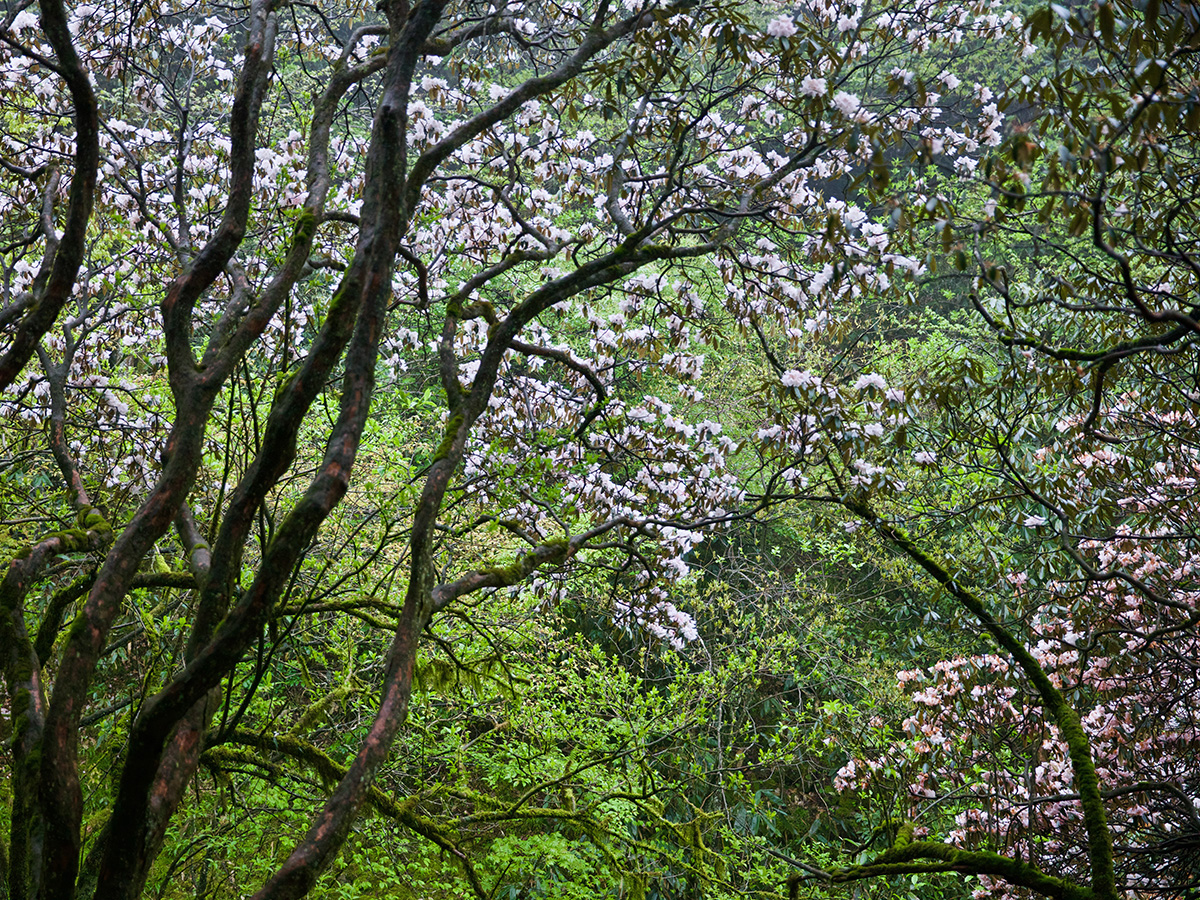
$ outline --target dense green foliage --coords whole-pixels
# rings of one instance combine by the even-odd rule
[[[1182,896],[1200,886],[1200,550],[1198,522],[1200,24],[1192,7],[1108,3],[1019,8],[935,2],[914,10],[726,3],[628,4],[276,4],[62,8],[5,6],[0,344],[0,614],[0,898],[223,898],[261,897],[693,900],[697,898],[964,898],[975,891],[1094,900]]]

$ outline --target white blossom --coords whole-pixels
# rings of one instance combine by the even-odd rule
[[[808,371],[789,370],[784,372],[780,379],[781,383],[787,387],[800,387],[819,386],[822,380]]]
[[[800,82],[800,90],[803,95],[811,97],[823,97],[827,91],[827,84],[826,79],[812,76],[807,76]]]
[[[768,35],[774,37],[790,37],[797,33],[798,29],[792,17],[784,15],[772,20],[768,25],[767,30]]]
[[[861,105],[859,98],[854,95],[844,91],[839,91],[834,96],[832,100],[833,106],[844,116],[848,118],[853,118],[859,112]]]
[[[881,391],[887,391],[887,386],[886,382],[882,376],[876,373],[868,373],[860,376],[855,383],[854,388],[857,391],[861,391],[869,387],[874,387]]]

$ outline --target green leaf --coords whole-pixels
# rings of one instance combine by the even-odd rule
[[[1098,17],[1102,39],[1111,44],[1114,40],[1115,22],[1111,3],[1105,2],[1100,4],[1098,11]]]

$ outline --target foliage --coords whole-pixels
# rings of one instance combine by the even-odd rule
[[[1197,882],[1194,526],[1197,297],[1195,10],[1112,3],[1018,10],[941,0],[887,8],[813,0],[793,10],[728,2],[284,4],[82,5],[6,5],[2,33],[0,468],[6,825],[2,885],[10,897],[258,896],[725,897],[838,892],[956,896],[966,874],[994,891],[1109,900],[1126,891],[1176,896]],[[981,83],[1001,47],[1014,85]],[[889,676],[922,685],[913,716]]]

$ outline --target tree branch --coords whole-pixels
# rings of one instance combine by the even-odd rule
[[[1067,747],[1076,784],[1079,788],[1088,843],[1088,855],[1092,881],[1091,892],[1097,900],[1116,900],[1117,896],[1113,857],[1112,837],[1089,740],[1077,712],[1054,685],[1042,667],[1024,645],[995,619],[976,595],[957,581],[946,568],[922,550],[900,529],[882,520],[863,501],[846,498],[843,502],[846,508],[871,524],[878,534],[897,547],[931,576],[970,612],[1014,660],[1036,689],[1043,706],[1051,714]]]

